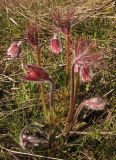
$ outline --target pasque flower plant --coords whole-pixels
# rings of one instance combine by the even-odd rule
[[[92,68],[95,63],[103,59],[103,53],[101,52],[96,53],[92,54],[90,50],[93,45],[88,42],[89,41],[84,39],[80,38],[82,39],[76,41],[72,46],[74,57],[72,64],[71,71],[71,87],[70,100],[70,104],[68,113],[67,117],[66,122],[65,132],[68,133],[70,128],[70,124],[72,120],[74,112],[74,110],[75,102],[74,104],[75,98],[75,87],[74,74],[77,73],[79,74],[80,80],[81,82],[85,82],[93,80],[92,79]]]
[[[80,84],[81,82],[83,83],[92,81],[93,75],[93,68],[95,64],[103,59],[103,53],[102,51],[94,52],[94,54],[92,50],[94,46],[95,48],[94,44],[87,40],[83,38],[77,38],[71,45],[71,26],[73,21],[74,15],[74,11],[68,9],[67,12],[63,18],[59,10],[55,10],[53,14],[55,25],[53,33],[53,37],[50,41],[50,45],[51,51],[55,54],[59,54],[62,50],[63,46],[61,46],[61,43],[57,36],[60,32],[64,34],[66,39],[66,85],[68,78],[69,70],[71,67],[70,74],[70,101],[68,114],[66,119],[65,132],[67,136],[70,130],[74,128],[73,127],[76,122],[81,111],[85,106],[89,108],[90,109],[96,110],[100,110],[104,109],[106,105],[106,101],[100,98],[96,97],[86,100],[79,105],[74,115],[75,107],[75,94],[75,89],[78,93],[79,83],[76,90],[75,83],[75,75],[78,75]],[[45,117],[47,113],[47,109],[45,103],[45,98],[44,94],[43,85],[46,81],[50,83],[50,106],[53,106],[54,96],[54,82],[53,80],[46,70],[42,67],[41,66],[41,59],[40,54],[41,48],[39,43],[38,45],[38,29],[36,24],[32,22],[30,22],[28,27],[27,29],[26,38],[25,38],[27,43],[31,46],[34,51],[35,55],[36,65],[28,64],[27,62],[27,66],[25,75],[23,76],[23,80],[27,81],[43,83],[41,85],[41,89],[43,105],[43,112]],[[11,45],[8,49],[7,51],[7,55],[11,58],[16,58],[20,57],[21,51],[21,45],[22,41],[18,41],[20,42],[12,43]],[[39,140],[35,137],[26,135],[27,134],[21,134],[20,137],[20,144],[24,150],[25,146],[31,143],[32,145],[33,146],[38,145]],[[72,48],[72,57],[70,53]],[[72,58],[72,62],[70,62],[71,60],[70,59]]]

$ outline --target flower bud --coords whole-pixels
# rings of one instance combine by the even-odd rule
[[[56,54],[59,54],[62,50],[61,43],[57,37],[55,33],[54,35],[50,42],[50,47],[52,52]]]
[[[17,42],[12,43],[9,48],[8,48],[6,53],[9,59],[10,57],[11,59],[14,58],[19,58],[20,55],[22,50],[21,45],[22,41],[18,41],[20,42],[15,43]]]
[[[24,80],[37,81],[50,81],[51,80],[48,73],[42,68],[40,67],[35,66],[37,65],[32,65],[28,64],[27,67],[27,74],[24,76],[23,77]]]

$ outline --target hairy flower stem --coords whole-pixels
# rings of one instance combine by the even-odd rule
[[[38,66],[41,66],[41,63],[40,65],[41,61],[40,56],[40,51],[41,51],[37,46],[35,49],[35,56],[36,62]]]
[[[43,84],[40,84],[41,94],[42,101],[43,105],[43,113],[45,118],[46,118],[47,110],[46,111],[45,97],[44,91]],[[40,51],[41,51],[37,46],[35,49],[35,54],[36,62],[38,66],[42,66],[41,65],[40,59],[41,61],[40,56]]]
[[[75,100],[76,98],[78,93],[79,83],[80,82],[79,79],[79,74],[76,75],[76,79],[75,92]]]
[[[69,64],[70,60],[69,62],[70,52],[70,36],[69,33],[66,37],[66,86],[68,84],[68,80],[69,70]]]
[[[50,106],[53,106],[54,105],[53,101],[54,103],[54,98],[53,100],[54,96],[54,90],[55,88],[54,83],[52,79],[50,79]]]
[[[68,113],[66,121],[65,132],[67,135],[69,133],[70,125],[73,115],[74,109],[74,65],[72,65],[71,72],[71,87],[70,100],[70,104]]]
[[[70,130],[72,130],[74,125],[76,124],[78,117],[81,111],[84,107],[84,104],[82,102],[78,107],[76,111],[71,125]]]

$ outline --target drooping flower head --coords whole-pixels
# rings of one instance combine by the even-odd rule
[[[38,143],[38,139],[35,137],[24,134],[25,135],[20,135],[20,144],[21,148],[25,150],[26,146],[30,144],[33,146],[38,146],[39,144]]]
[[[73,126],[75,124],[81,111],[84,107],[88,107],[88,109],[97,110],[97,111],[102,110],[104,110],[106,106],[107,103],[108,102],[100,97],[95,97],[90,99],[89,99],[82,102],[78,107],[75,113],[73,120]]]
[[[46,82],[46,81],[50,82],[51,88],[50,87],[50,92],[51,98],[50,96],[50,101],[51,107],[53,103],[54,89],[54,82],[47,72],[45,71],[46,70],[40,67],[36,67],[38,66],[28,64],[27,67],[27,71],[26,75],[23,76],[23,79],[26,80],[33,81]]]
[[[90,43],[89,41],[82,39],[78,39],[80,40],[77,40],[74,44],[72,48],[73,49],[74,59],[73,58],[74,71],[75,73],[78,72],[80,77],[80,80],[83,82],[91,81],[92,79],[92,68],[96,62],[97,62],[103,59],[103,54],[102,52],[98,52],[93,54],[91,52],[91,47],[93,47],[93,43]]]
[[[23,77],[24,80],[37,81],[50,81],[51,80],[48,73],[42,68],[40,67],[35,66],[37,65],[32,65],[28,64],[27,67],[27,74],[24,76]]]
[[[48,141],[49,139],[45,133],[44,133],[42,129],[35,125],[29,125],[27,126],[26,126],[21,130],[19,139],[21,148],[25,150],[26,149],[30,146],[34,147],[37,146],[47,146],[49,145],[49,141]],[[35,131],[33,135],[32,132],[35,127],[37,130],[37,134],[35,134]],[[31,134],[30,132],[31,130]]]
[[[53,17],[55,21],[55,27],[56,31],[59,31],[65,34],[65,35],[69,35],[70,33],[71,25],[73,20],[74,14],[74,10],[70,9],[67,9],[67,13],[65,15],[63,19],[61,12],[60,13],[59,9],[55,9],[53,15]]]
[[[106,100],[103,99],[99,97],[95,97],[84,101],[83,104],[89,108],[93,110],[101,110],[105,109],[106,103],[107,103]]]
[[[36,47],[37,49],[38,43],[38,32],[37,25],[35,23],[31,22],[30,22],[27,29],[26,38],[27,42],[31,45],[31,47],[35,49]]]
[[[12,58],[11,59],[15,58],[19,58],[22,50],[21,46],[22,42],[23,41],[18,41],[20,42],[15,42],[11,44],[9,48],[8,48],[6,53],[8,58]]]
[[[52,52],[56,54],[59,54],[62,50],[61,43],[59,39],[58,39],[56,34],[54,34],[54,35],[50,42],[50,47]]]

